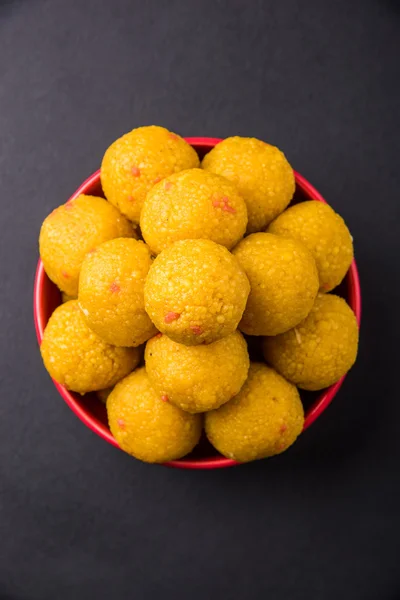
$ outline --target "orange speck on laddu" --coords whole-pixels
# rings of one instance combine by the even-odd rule
[[[230,213],[235,214],[236,212],[236,211],[233,207],[228,204],[224,204],[222,207],[222,211],[223,210]]]
[[[162,333],[159,332],[159,333],[154,336],[155,339],[162,337]]]
[[[167,192],[172,186],[172,182],[168,181],[166,181],[164,187]]]
[[[285,423],[281,425],[280,429],[280,433],[284,433],[287,429],[287,425]]]
[[[178,138],[179,137],[175,134],[170,132],[168,137],[173,140],[177,140]]]
[[[121,429],[125,429],[125,421],[122,419],[117,419],[117,423],[118,425]]]
[[[131,169],[132,175],[136,177],[139,177],[141,173],[139,168],[138,167],[134,165]]]
[[[161,400],[164,402],[168,402],[169,400],[168,396],[165,394],[161,396]]]
[[[176,320],[180,317],[180,313],[172,312],[173,311],[169,312],[165,315],[164,320],[165,323],[170,323]]]
[[[68,272],[64,271],[62,271],[62,276],[67,279],[71,276],[70,275]]]
[[[196,325],[192,325],[194,326],[190,326],[190,330],[196,335],[199,335],[203,333],[203,330],[200,326]]]
[[[160,176],[156,177],[153,181],[154,185],[155,184],[161,181],[163,179],[161,178],[163,177]]]
[[[236,210],[229,203],[229,199],[228,197],[224,197],[222,198],[214,198],[212,202],[213,206],[217,208],[221,208],[224,211],[232,213],[236,213]]]
[[[128,197],[128,201],[130,202],[134,202],[135,200],[134,196],[130,195]]]
[[[110,286],[110,291],[114,293],[116,293],[120,291],[120,287],[116,282],[112,282]]]

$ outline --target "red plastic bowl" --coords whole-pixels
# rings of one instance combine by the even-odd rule
[[[68,390],[53,380],[56,387],[61,396],[74,413],[82,420],[85,425],[109,443],[118,447],[117,443],[109,430],[105,408],[95,394],[88,394],[83,397]],[[37,338],[40,345],[45,327],[50,316],[54,310],[61,302],[61,296],[58,289],[45,274],[41,260],[39,260],[34,284],[34,318]],[[203,439],[193,454],[180,460],[164,463],[169,466],[191,469],[210,469],[228,467],[237,465],[236,461],[222,457]],[[305,419],[304,430],[308,428],[325,410],[338,392],[346,377],[342,377],[338,382],[312,398],[310,403],[305,408]],[[359,279],[355,260],[353,262],[342,286],[342,293],[355,313],[359,325],[361,313],[361,295]],[[303,177],[295,172],[296,184],[295,201],[313,200],[326,202],[319,192]],[[100,171],[97,171],[84,182],[69,199],[74,199],[82,193],[92,195],[103,195],[100,180]],[[202,157],[222,140],[217,138],[200,138],[185,138]]]

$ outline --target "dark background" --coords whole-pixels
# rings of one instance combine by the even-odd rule
[[[243,599],[394,600],[400,598],[399,554],[400,550],[400,402],[398,396],[399,289],[398,285],[399,227],[399,69],[400,6],[396,1],[360,0],[256,1],[18,0],[0,3],[0,317],[1,387],[0,410],[0,600],[139,599]],[[114,139],[135,126],[156,123],[186,135],[226,136],[234,134],[254,135],[281,147],[297,170],[304,174],[345,218],[353,234],[363,290],[363,317],[359,360],[334,403],[290,451],[279,458],[224,471],[194,472],[147,466],[112,448],[85,428],[61,400],[42,365],[33,329],[31,298],[40,223],[52,208],[65,201],[83,180],[98,167],[105,149]]]

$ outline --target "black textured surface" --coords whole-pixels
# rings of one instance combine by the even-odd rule
[[[400,9],[396,0],[223,1],[51,0],[0,1],[0,124],[1,256],[0,553],[0,600],[52,600],[120,598],[241,599],[395,600],[400,597],[399,552],[400,527],[398,349],[399,162],[399,59]],[[68,198],[82,180],[97,168],[107,145],[129,128],[148,123],[162,124],[185,135],[255,135],[282,147],[295,168],[308,177],[346,219],[353,233],[364,294],[364,310],[359,361],[332,406],[285,456],[226,471],[188,472],[143,465],[114,449],[86,429],[60,400],[41,363],[33,329],[31,299],[39,226],[49,210]]]

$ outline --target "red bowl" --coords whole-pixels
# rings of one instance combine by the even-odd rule
[[[116,440],[112,436],[108,426],[105,408],[95,394],[88,394],[84,396],[68,391],[65,387],[52,380],[61,396],[74,413],[82,420],[85,425],[109,443],[118,447]],[[49,279],[45,273],[41,260],[39,259],[34,284],[34,297],[33,301],[35,328],[39,345],[42,340],[45,327],[49,318],[54,310],[61,302],[61,296],[59,290]],[[227,467],[238,465],[236,461],[220,456],[204,439],[191,455],[180,460],[164,463],[168,466],[191,469],[210,469]],[[308,399],[309,405],[305,407],[305,417],[304,430],[308,428],[326,409],[338,392],[344,381],[345,375],[335,384]],[[359,326],[361,315],[361,291],[356,263],[354,259],[341,287],[341,292],[355,313]],[[327,203],[319,192],[303,177],[295,171],[296,186],[295,201],[314,200]],[[100,170],[86,180],[76,191],[69,200],[74,199],[82,193],[86,194],[103,196],[100,180]],[[218,138],[200,138],[185,138],[195,149],[201,158],[217,144],[222,140]]]

